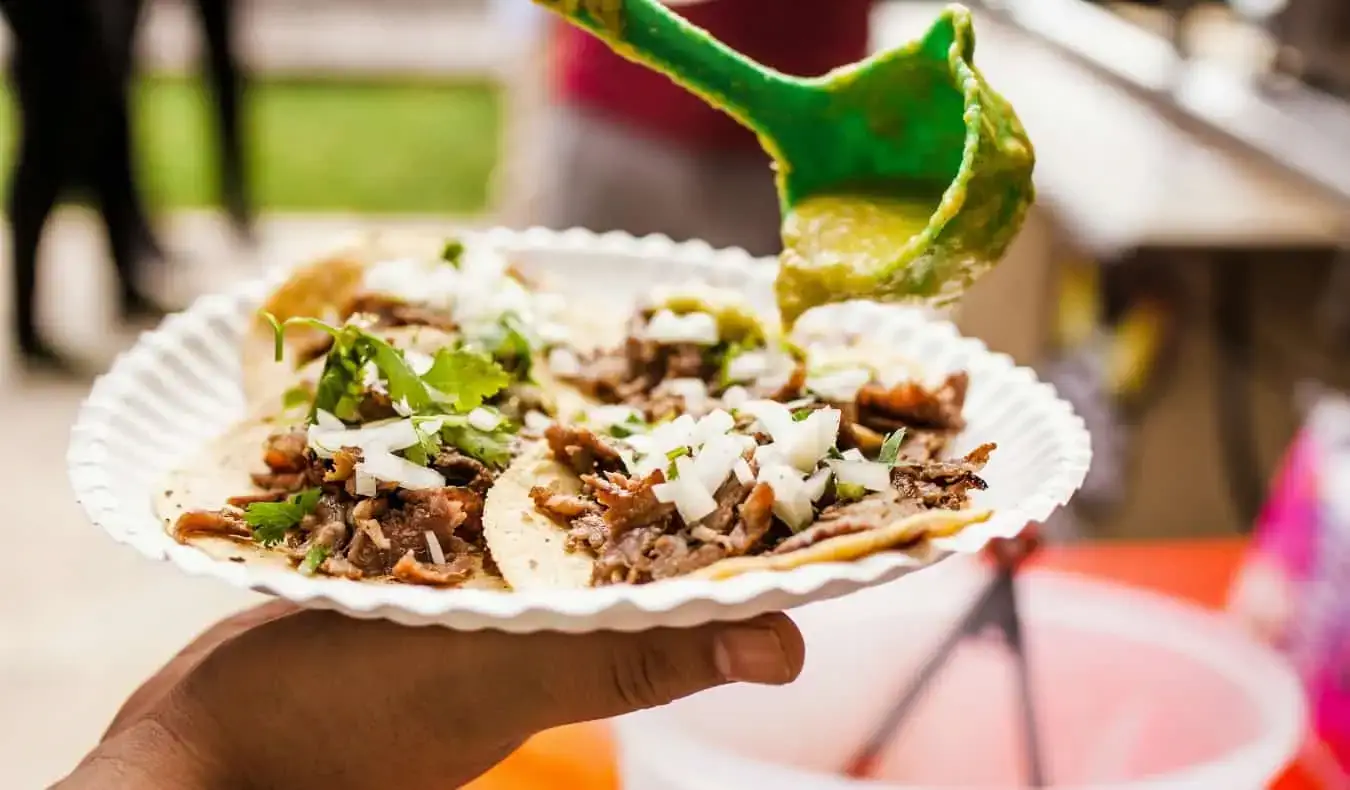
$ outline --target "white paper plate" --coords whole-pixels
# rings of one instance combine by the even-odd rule
[[[888,553],[857,562],[822,564],[779,573],[758,573],[718,582],[687,580],[562,592],[505,593],[477,590],[449,590],[304,576],[285,569],[217,560],[168,536],[151,510],[152,493],[170,469],[241,417],[244,404],[239,382],[239,341],[245,323],[279,273],[228,293],[205,297],[145,335],[96,382],[76,421],[67,458],[75,495],[97,527],[151,558],[170,561],[188,573],[215,577],[230,584],[361,617],[383,617],[409,624],[439,624],[459,629],[493,628],[521,632],[545,629],[579,632],[600,629],[633,630],[744,618],[831,597],[898,578],[953,552],[976,552],[994,537],[1015,535],[1028,523],[1043,521],[1080,486],[1091,458],[1090,439],[1082,422],[1050,386],[975,340],[962,338],[950,324],[914,310],[857,303],[828,308],[806,319],[806,326],[862,335],[919,363],[931,378],[957,368],[970,372],[971,382],[965,410],[968,426],[952,449],[962,452],[988,440],[999,445],[984,473],[990,489],[977,495],[976,505],[994,509],[993,518],[954,537],[904,553]],[[697,278],[740,288],[765,307],[772,305],[773,260],[757,260],[740,250],[714,250],[702,242],[674,243],[667,238],[535,229],[522,232],[494,229],[480,237],[501,247],[527,272],[549,271],[560,290],[622,310],[655,283]]]

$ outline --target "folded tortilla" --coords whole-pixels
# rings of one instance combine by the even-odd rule
[[[568,551],[565,528],[550,516],[538,510],[529,493],[534,486],[549,487],[561,494],[578,494],[583,486],[576,472],[555,460],[546,442],[539,442],[520,454],[496,482],[486,498],[483,519],[486,542],[507,583],[515,590],[548,589],[578,589],[590,587],[595,559],[588,551]],[[862,532],[829,538],[789,553],[724,558],[685,577],[715,581],[757,571],[784,571],[815,563],[855,561],[880,552],[910,546],[927,539],[953,535],[970,525],[986,521],[992,513],[987,510],[966,509],[962,510],[930,510]]]

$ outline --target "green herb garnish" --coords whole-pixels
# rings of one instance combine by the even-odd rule
[[[426,384],[448,397],[457,411],[467,412],[481,405],[485,399],[495,395],[511,383],[510,375],[496,362],[489,357],[463,348],[454,349],[444,348],[437,352],[433,365],[421,379]]]
[[[315,544],[308,549],[302,562],[299,567],[299,571],[304,575],[313,575],[327,558],[330,554],[331,550],[328,546],[320,544]]]
[[[283,409],[287,411],[308,405],[315,394],[307,384],[299,384],[285,391],[282,396]]]
[[[446,242],[442,250],[440,258],[457,268],[460,266],[465,249],[463,242],[456,239],[451,239]]]
[[[267,547],[276,545],[284,539],[286,531],[299,525],[302,519],[314,510],[317,504],[321,489],[313,488],[298,493],[281,502],[257,502],[249,504],[245,511],[244,517],[249,526],[255,541]]]
[[[523,322],[515,313],[506,313],[499,321],[500,336],[491,350],[492,356],[517,378],[523,380],[529,380],[533,361],[533,344]]]
[[[803,422],[816,410],[809,407],[805,407],[792,412],[792,418],[794,422]]]
[[[885,464],[891,466],[895,466],[898,460],[901,445],[905,439],[906,429],[902,427],[889,435],[885,440],[879,452],[878,461]]]
[[[837,499],[842,500],[861,500],[866,494],[866,489],[861,484],[845,483],[837,483],[835,489]]]
[[[501,429],[491,432],[480,431],[466,424],[442,428],[441,434],[445,441],[470,456],[492,467],[503,468],[510,462],[511,452],[511,433]]]

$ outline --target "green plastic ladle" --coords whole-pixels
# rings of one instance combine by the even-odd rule
[[[970,11],[959,5],[948,6],[921,39],[812,79],[778,73],[737,53],[653,0],[534,0],[605,41],[621,55],[662,72],[755,131],[776,165],[785,246],[775,287],[780,312],[788,327],[811,306],[847,300],[950,302],[1001,257],[1020,228],[1033,198],[1034,150],[1009,103],[989,87],[973,64],[974,40]]]

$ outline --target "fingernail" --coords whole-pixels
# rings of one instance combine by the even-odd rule
[[[734,627],[718,634],[714,644],[716,668],[727,681],[766,684],[783,684],[791,679],[791,672],[782,642],[776,632],[769,628]]]

